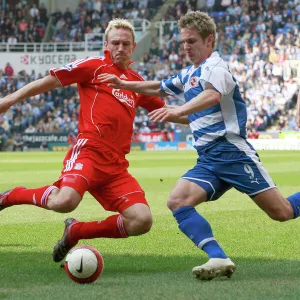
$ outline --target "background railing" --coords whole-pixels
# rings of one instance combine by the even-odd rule
[[[105,38],[104,33],[90,33],[85,35],[85,40],[81,42],[54,42],[32,43],[16,43],[14,44],[0,43],[0,52],[25,52],[23,53],[32,52],[63,52],[96,51],[102,51]],[[151,22],[145,19],[136,19],[134,20],[129,20],[135,28],[137,42],[142,38],[144,33],[150,28]]]

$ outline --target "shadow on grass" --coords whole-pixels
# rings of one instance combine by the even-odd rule
[[[185,256],[121,255],[115,255],[102,253],[105,265],[104,269],[103,276],[107,278],[115,278],[116,274],[120,277],[146,277],[154,274],[159,278],[165,274],[166,279],[173,274],[192,277],[191,269],[196,266],[206,262],[206,258],[193,256]],[[1,265],[1,270],[6,270],[2,273],[1,286],[10,287],[16,287],[21,285],[58,283],[66,277],[64,270],[60,267],[60,263],[53,263],[51,253],[46,252],[14,252],[0,251]],[[232,257],[237,266],[237,270],[230,281],[241,282],[255,279],[258,280],[281,280],[283,279],[298,280],[300,266],[299,261],[293,260],[271,260],[267,259]],[[219,278],[215,280],[223,281],[227,278]]]

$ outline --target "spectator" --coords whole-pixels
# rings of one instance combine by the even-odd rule
[[[0,150],[3,151],[7,146],[8,136],[6,131],[2,125],[0,123]]]
[[[259,138],[259,134],[256,130],[255,128],[250,129],[252,130],[248,130],[248,138],[251,139],[257,139]]]
[[[22,151],[24,151],[24,142],[21,134],[19,132],[14,139],[13,142],[13,151],[17,151],[15,150],[20,149]]]
[[[148,127],[146,122],[143,122],[139,130],[139,133],[150,133],[151,131],[149,127]]]
[[[31,123],[25,130],[24,132],[27,134],[29,133],[29,134],[37,132],[36,131],[36,129]]]
[[[162,134],[163,133],[162,141],[167,142],[169,142],[173,140],[173,139],[169,132],[167,131],[169,130],[163,130]]]
[[[14,73],[14,69],[12,67],[10,63],[7,63],[4,70],[6,75],[9,77],[12,77]]]

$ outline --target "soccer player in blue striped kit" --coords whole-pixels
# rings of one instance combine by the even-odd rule
[[[235,265],[221,247],[214,236],[209,222],[195,210],[195,206],[206,201],[212,201],[219,198],[232,187],[248,195],[264,211],[273,219],[281,222],[299,217],[300,206],[300,192],[292,195],[287,198],[283,197],[260,161],[256,151],[246,139],[246,128],[247,116],[246,105],[240,94],[238,85],[230,71],[227,63],[214,51],[216,32],[216,26],[213,20],[205,13],[196,11],[188,13],[179,20],[179,26],[182,43],[188,57],[192,64],[170,79],[158,81],[132,82],[121,80],[115,75],[101,75],[100,81],[109,82],[111,87],[127,89],[138,93],[163,96],[168,95],[184,96],[185,104],[174,108],[167,107],[161,108],[150,113],[152,121],[167,121],[176,122],[185,118],[193,133],[194,141],[194,146],[198,153],[197,164],[178,181],[170,194],[168,201],[168,207],[172,211],[181,231],[201,249],[208,254],[209,258],[207,263],[193,268],[192,272],[198,279],[209,280],[219,276],[225,276],[230,277],[236,269]]]

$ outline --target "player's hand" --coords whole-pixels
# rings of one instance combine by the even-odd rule
[[[123,81],[117,76],[113,74],[104,73],[97,76],[97,79],[102,83],[108,83],[108,86],[114,88],[122,88],[122,85]]]
[[[150,119],[150,120],[154,122],[159,121],[164,122],[162,121],[166,121],[175,122],[177,118],[178,118],[181,116],[181,112],[180,107],[176,108],[172,108],[164,107],[153,111],[149,113]]]

